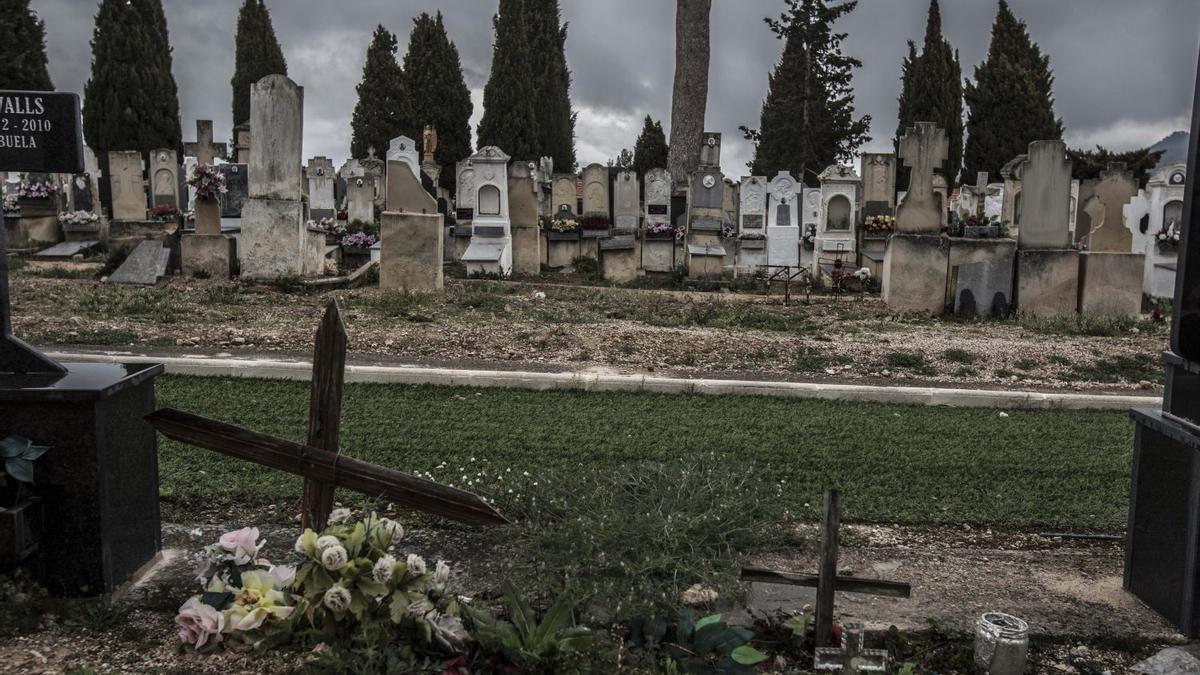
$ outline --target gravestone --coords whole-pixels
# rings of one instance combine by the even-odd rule
[[[1020,226],[1020,196],[1024,169],[1028,161],[1028,154],[1022,154],[1005,164],[1001,171],[1001,176],[1003,180],[1003,205],[1001,211],[1001,220],[1009,223],[1014,230]]]
[[[691,208],[695,218],[698,209],[721,211],[723,206],[724,193],[725,187],[724,178],[720,171],[716,169],[700,170],[694,177],[692,187],[692,199]],[[720,216],[720,213],[712,214],[704,213],[703,216]]]
[[[252,138],[251,121],[237,126],[234,129],[235,148],[234,163],[247,165],[251,163]]]
[[[395,213],[438,213],[438,206],[436,201],[423,185],[417,175],[413,173],[411,164],[401,160],[388,160],[388,166],[386,210]]]
[[[1124,163],[1112,163],[1102,173],[1093,193],[1101,208],[1091,220],[1088,231],[1076,231],[1076,240],[1086,242],[1088,251],[1123,253],[1132,253],[1132,235],[1125,226],[1123,213],[1125,205],[1137,194],[1138,187],[1131,171],[1126,171]]]
[[[895,208],[896,158],[893,153],[863,153],[860,161],[862,181],[861,207],[866,216],[883,215],[893,215]]]
[[[599,217],[610,219],[609,178],[609,172],[608,167],[598,164],[592,164],[584,168],[582,173],[583,189],[583,209],[582,214],[584,218]]]
[[[310,276],[322,274],[325,268],[325,236],[323,231],[306,227],[301,182],[304,90],[284,75],[268,75],[252,85],[250,125],[254,140],[250,148],[249,195],[243,206],[239,253],[243,277],[255,279],[274,279],[290,276]]]
[[[196,158],[199,163],[209,165],[214,165],[217,158],[224,159],[227,151],[226,143],[213,143],[213,120],[197,120],[196,124],[197,130],[197,141],[184,144],[185,155]]]
[[[112,196],[112,219],[117,220],[127,220],[142,221],[146,219],[146,196],[142,157],[138,151],[114,151],[109,153],[109,178]]]
[[[857,259],[856,252],[859,194],[862,182],[849,166],[832,165],[819,175],[819,191],[821,207],[814,243],[815,266],[826,276],[832,274],[835,266],[841,264],[855,265]]]
[[[1061,141],[1038,141],[1030,144],[1027,160],[1022,170],[1018,243],[1017,283],[1016,300],[1019,310],[1027,314],[1048,317],[1074,314],[1078,307],[1079,277],[1079,253],[1072,245],[1069,220],[1072,166],[1066,155],[1066,145]]]
[[[509,212],[508,163],[510,158],[498,147],[487,145],[470,158],[475,170],[475,210],[470,243],[461,258],[468,274],[489,274],[507,276],[512,272],[512,238]]]
[[[555,213],[560,212],[565,205],[572,214],[579,212],[578,186],[577,188],[578,177],[573,174],[560,174],[553,177],[552,192],[552,208]]]
[[[949,147],[945,131],[930,122],[918,122],[910,128],[900,140],[899,156],[910,170],[910,183],[904,200],[898,208],[895,223],[896,233],[917,234],[936,233],[940,231],[943,219],[944,204],[939,204],[934,191],[934,169],[941,166],[946,161]]]
[[[371,225],[375,221],[374,210],[375,186],[373,177],[368,175],[349,178],[347,184],[347,220],[349,224],[358,221]]]
[[[738,255],[735,268],[741,273],[753,274],[761,270],[767,263],[766,234],[767,188],[767,178],[762,176],[746,176],[741,179],[738,208],[740,221],[739,226]]]
[[[136,246],[117,270],[107,278],[109,283],[141,285],[154,285],[166,274],[171,252],[160,240],[144,240]]]
[[[895,224],[896,233],[889,238],[885,252],[882,274],[883,299],[892,311],[907,312],[922,312],[939,315],[945,311],[950,243],[940,232],[947,207],[935,191],[935,169],[941,167],[947,157],[948,147],[945,131],[928,122],[919,122],[909,128],[900,142],[899,156],[910,170],[910,183],[903,202],[898,206]]]
[[[71,180],[72,200],[74,210],[92,212],[95,208],[95,201],[91,175],[87,173],[82,173],[73,175]]]
[[[804,190],[786,170],[776,175],[767,186],[767,266],[772,267],[798,267],[800,263],[801,218],[800,209],[800,197]]]
[[[164,205],[180,209],[179,186],[180,179],[178,158],[175,151],[168,149],[158,149],[150,152],[150,172],[152,191],[151,203],[155,206]]]
[[[456,217],[458,222],[469,226],[474,216],[475,198],[475,170],[470,159],[458,163],[457,168]]]
[[[645,211],[645,233],[643,239],[641,258],[641,268],[648,272],[664,273],[673,271],[675,267],[675,236],[673,230],[661,235],[649,235],[651,227],[671,224],[672,179],[668,170],[661,168],[654,168],[647,171],[644,177]]]
[[[311,158],[307,165],[307,173],[310,219],[318,222],[323,219],[336,217],[335,184],[336,177],[332,160],[323,156]]]
[[[387,162],[398,161],[407,165],[412,174],[419,179],[421,170],[418,154],[414,140],[405,136],[400,136],[390,140],[389,147],[386,156]]]
[[[221,218],[226,219],[241,219],[245,202],[249,194],[249,166],[242,164],[224,164],[217,167],[224,179],[227,192],[220,197],[221,209]]]
[[[541,190],[537,180],[538,164],[534,162],[513,161],[509,166],[508,184],[509,200],[509,211],[513,241],[513,273],[518,275],[537,276],[540,272],[542,256],[540,224],[537,193]]]
[[[626,170],[618,173],[614,182],[614,214],[613,223],[615,228],[623,233],[631,234],[637,230],[639,225],[640,205],[640,188],[637,175],[634,171]]]

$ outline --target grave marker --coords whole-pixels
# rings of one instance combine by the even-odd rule
[[[165,205],[178,209],[180,205],[179,190],[179,165],[175,151],[168,149],[158,149],[150,152],[150,177],[152,201],[153,206]]]
[[[903,203],[898,207],[895,225],[897,233],[937,233],[941,228],[943,207],[939,205],[934,190],[934,169],[940,167],[947,159],[949,147],[945,131],[931,122],[918,122],[907,131],[900,141],[899,156],[904,162],[904,166],[911,169],[910,184]]]
[[[226,143],[213,143],[213,120],[197,120],[196,125],[197,130],[196,135],[197,141],[184,144],[185,155],[195,157],[200,164],[213,165],[218,157],[224,160],[227,150]]]

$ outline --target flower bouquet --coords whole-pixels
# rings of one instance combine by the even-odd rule
[[[654,238],[673,238],[675,235],[675,229],[669,222],[652,222],[647,225],[645,230],[647,237]]]
[[[578,220],[568,217],[557,217],[549,220],[547,229],[554,232],[561,233],[565,233],[576,232],[581,228]]]
[[[595,213],[585,214],[580,223],[583,230],[592,231],[605,230],[609,229],[611,223],[609,219],[606,215]]]
[[[21,211],[21,208],[19,204],[19,197],[15,194],[5,194],[3,202],[3,210],[6,215],[19,215]]]
[[[864,229],[868,232],[875,233],[891,233],[894,229],[894,217],[886,215],[877,215],[865,218],[863,224]]]
[[[815,239],[817,234],[815,225],[809,224],[805,229],[802,239],[802,244],[806,250],[814,250],[815,246]]]
[[[198,164],[192,169],[192,174],[188,181],[188,185],[194,188],[196,199],[201,200],[216,200],[228,191],[224,175],[215,166],[204,164]]]
[[[173,206],[166,204],[157,204],[151,211],[151,216],[156,220],[166,221],[174,219],[180,215],[179,209]]]
[[[1173,250],[1177,249],[1180,242],[1180,233],[1176,221],[1172,220],[1159,232],[1155,236],[1155,241],[1161,249],[1168,250]]]
[[[61,192],[61,186],[54,182],[50,181],[34,179],[35,180],[24,180],[19,183],[18,192],[18,198],[22,200],[47,200],[53,198]]]
[[[377,243],[378,239],[376,235],[360,231],[345,235],[341,240],[341,246],[348,248],[369,248]]]
[[[96,224],[99,219],[98,215],[92,212],[83,210],[61,213],[58,217],[59,223],[66,227],[81,227]]]
[[[728,239],[736,237],[736,232],[735,228],[733,224],[727,222],[722,225],[721,236],[724,239]]]

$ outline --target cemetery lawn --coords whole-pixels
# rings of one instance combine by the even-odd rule
[[[234,355],[309,358],[313,331],[328,300],[340,300],[350,336],[350,359],[356,362],[394,362],[456,367],[567,371],[594,369],[693,377],[849,382],[885,385],[923,383],[968,387],[1107,391],[1158,390],[1162,380],[1161,354],[1168,345],[1167,324],[1150,320],[1087,319],[980,321],[892,315],[877,297],[819,297],[785,306],[781,297],[739,293],[704,293],[523,282],[448,279],[443,295],[413,295],[370,288],[315,293],[301,290],[296,282],[257,287],[236,282],[174,278],[152,289],[98,283],[98,265],[25,263],[12,274],[15,331],[21,337],[46,349],[133,349],[168,355],[229,353]]]
[[[648,479],[655,494],[688,485],[701,473],[706,476],[693,499],[729,502],[772,525],[818,520],[823,487],[834,484],[843,490],[844,518],[860,522],[978,526],[1013,529],[1045,527],[1082,531],[1120,532],[1125,526],[1133,426],[1125,413],[1089,411],[1010,411],[917,407],[749,397],[715,397],[621,393],[563,392],[348,384],[343,409],[342,446],[349,456],[420,474],[480,493],[513,519],[542,517],[547,510],[568,518],[580,499],[596,506],[604,485]],[[160,482],[167,521],[188,522],[215,517],[256,518],[291,523],[300,480],[160,438]],[[305,435],[309,384],[300,382],[169,376],[158,379],[158,405],[174,407],[299,441]],[[605,505],[615,513],[644,506],[616,500]],[[338,496],[349,504],[363,503],[347,492]]]

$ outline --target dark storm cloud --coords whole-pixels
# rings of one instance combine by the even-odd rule
[[[1188,123],[1200,33],[1200,3],[1195,0],[1009,0],[1050,59],[1056,75],[1057,110],[1066,122],[1068,141],[1076,145],[1103,144],[1117,148],[1147,145]],[[293,79],[306,88],[305,156],[324,154],[340,162],[348,152],[350,119],[366,47],[377,23],[399,34],[402,52],[415,14],[442,10],[451,37],[458,46],[478,117],[491,58],[493,0],[268,0]],[[574,78],[572,97],[580,114],[577,133],[580,163],[605,160],[632,145],[646,113],[669,124],[674,48],[674,3],[669,0],[561,0],[564,19],[570,23],[567,56]],[[782,0],[713,0],[711,86],[706,127],[725,133],[724,170],[740,176],[751,153],[736,127],[756,124],[769,73],[783,46],[768,30],[762,18],[782,11]],[[228,137],[234,30],[240,0],[164,0],[170,28],[186,138],[191,138],[196,118],[215,119],[218,135]],[[865,62],[855,78],[858,112],[873,115],[871,149],[886,149],[894,132],[899,65],[909,39],[922,40],[928,0],[865,0],[838,27],[849,34],[844,49]],[[90,69],[90,45],[95,5],[87,0],[33,0],[32,6],[47,23],[51,72],[59,89],[81,91]],[[946,34],[961,54],[967,78],[986,54],[996,0],[941,0]]]

